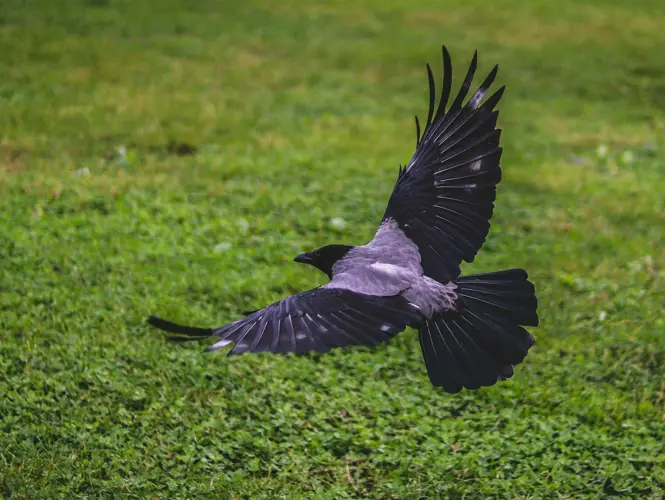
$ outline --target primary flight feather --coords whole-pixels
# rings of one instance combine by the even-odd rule
[[[207,350],[233,345],[229,355],[263,351],[303,353],[353,345],[373,345],[389,339],[409,326],[416,327],[430,382],[450,393],[491,385],[513,375],[513,366],[521,363],[535,339],[523,326],[538,326],[537,303],[534,287],[524,270],[517,269],[460,277],[461,261],[472,262],[488,235],[501,168],[500,129],[496,128],[498,112],[495,108],[503,94],[504,86],[485,99],[498,71],[496,66],[466,102],[478,63],[475,54],[459,91],[448,107],[452,84],[452,64],[448,51],[443,47],[443,83],[437,106],[433,73],[427,65],[430,96],[428,116],[422,135],[417,117],[417,148],[407,166],[400,168],[398,178],[379,228],[371,242],[361,246],[333,244],[297,256],[294,261],[313,265],[328,275],[330,281],[323,286],[288,297],[222,327],[209,329],[183,326],[155,317],[148,318],[151,325],[178,335],[170,340],[196,340],[211,337],[218,339]]]

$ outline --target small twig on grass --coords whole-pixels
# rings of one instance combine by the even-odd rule
[[[348,483],[353,485],[354,483],[354,481],[350,473],[349,463],[349,459],[347,454],[345,457],[346,463],[346,479]]]

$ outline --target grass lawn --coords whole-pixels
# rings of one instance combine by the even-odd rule
[[[308,2],[181,0],[6,0],[0,3],[0,478],[0,496],[7,498],[443,498],[557,498],[604,497],[662,498],[665,494],[665,103],[665,2],[653,0],[512,0]],[[182,323],[212,326],[237,318],[240,312],[324,282],[323,274],[290,261],[296,254],[332,242],[362,244],[372,237],[401,164],[409,159],[415,144],[414,114],[427,115],[426,61],[440,74],[440,44],[449,46],[458,82],[477,47],[482,77],[498,62],[500,84],[507,84],[501,115],[504,175],[489,240],[467,273],[524,266],[537,286],[542,326],[532,331],[538,342],[511,380],[480,391],[449,395],[429,385],[415,332],[410,330],[385,345],[301,357],[201,355],[203,344],[172,345],[144,323],[151,312]]]

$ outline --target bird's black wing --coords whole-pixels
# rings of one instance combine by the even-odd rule
[[[500,160],[502,149],[498,146],[501,130],[496,128],[498,112],[494,110],[502,95],[504,86],[482,103],[498,71],[496,66],[468,101],[464,103],[477,67],[477,53],[475,54],[459,92],[446,111],[452,84],[452,64],[447,50],[443,46],[443,83],[438,105],[435,110],[435,86],[431,68],[427,66],[430,94],[428,118],[422,136],[417,118],[417,148],[406,168],[401,168],[383,220],[393,219],[419,249],[425,274],[444,283],[458,277],[461,261],[472,262],[477,252],[483,244],[490,227],[489,221],[492,216],[497,185],[501,178]]]
[[[355,345],[373,345],[389,339],[405,329],[407,325],[421,321],[419,309],[401,296],[382,297],[362,294],[343,289],[321,287],[288,297],[251,314],[244,318],[216,329],[209,329],[183,326],[155,317],[148,318],[149,323],[158,328],[181,335],[169,338],[174,341],[187,340],[198,340],[213,336],[219,339],[207,350],[215,350],[226,345],[235,344],[229,355],[266,351],[277,353],[304,353],[309,351],[328,352],[331,348]]]

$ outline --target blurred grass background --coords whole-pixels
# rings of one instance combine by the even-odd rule
[[[357,2],[164,0],[3,0],[0,9],[0,283],[0,495],[9,498],[303,498],[553,498],[605,497],[662,498],[665,490],[665,150],[665,3],[658,1],[378,1]],[[217,325],[236,318],[240,312],[323,282],[322,275],[290,261],[295,254],[332,242],[362,244],[372,237],[401,163],[408,161],[416,141],[412,114],[427,115],[425,61],[440,73],[439,48],[443,42],[451,50],[458,83],[475,49],[480,51],[480,74],[499,63],[499,83],[508,85],[501,112],[504,175],[489,240],[468,272],[526,267],[538,289],[542,326],[533,331],[538,342],[512,379],[491,388],[450,396],[430,386],[413,330],[376,349],[361,348],[304,357],[200,355],[201,345],[170,346],[143,322],[150,313],[196,325]]]

